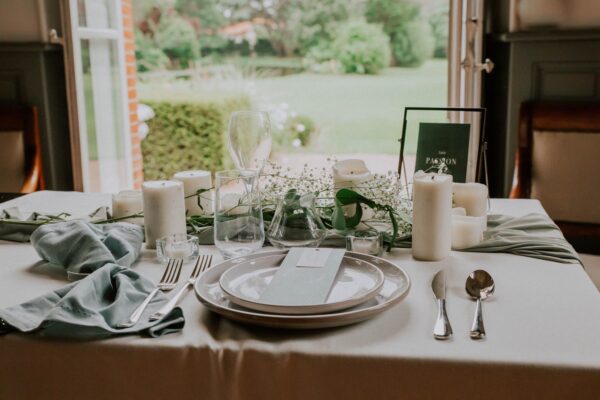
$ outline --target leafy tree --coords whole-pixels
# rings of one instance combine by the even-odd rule
[[[152,39],[143,35],[140,30],[135,30],[135,38],[136,48],[135,52],[138,72],[142,72],[160,69],[165,69],[168,67],[170,60],[162,50],[155,45]]]
[[[354,20],[340,25],[336,33],[336,38],[332,45],[333,52],[336,58],[346,73],[375,74],[385,67],[389,64],[390,52],[389,39],[380,26],[368,23],[363,20]]]
[[[397,63],[400,65],[411,67],[417,67],[423,64],[425,61],[433,56],[435,46],[435,42],[431,31],[431,27],[428,22],[421,18],[417,18],[404,24],[396,33],[392,42],[393,53]]]
[[[185,68],[189,67],[190,62],[199,58],[200,53],[195,31],[188,21],[174,14],[170,15],[163,15],[161,18],[154,36],[154,40],[156,44],[167,56],[181,67]]]
[[[328,47],[334,38],[335,32],[340,22],[355,18],[362,17],[363,13],[363,0],[305,0],[300,2],[300,6],[296,12],[300,14],[300,19],[297,28],[298,46],[302,55],[305,55],[312,48],[316,47],[323,48]]]
[[[419,15],[420,11],[419,5],[403,0],[367,0],[365,15],[368,22],[381,24],[385,33],[389,35],[392,41],[396,33],[405,23],[414,19]]]
[[[220,6],[218,0],[175,0],[174,9],[182,16],[199,21],[197,29],[206,34],[206,30],[214,30],[224,25],[226,21]]]
[[[231,22],[242,21],[255,21],[256,25],[260,25],[259,36],[268,39],[276,53],[281,56],[291,56],[297,54],[305,55],[310,48],[324,42],[331,42],[333,38],[333,32],[338,22],[347,20],[354,16],[362,15],[363,9],[361,5],[364,0],[256,0],[252,1],[244,0],[221,0],[219,3]]]
[[[394,58],[397,64],[404,66],[417,67],[423,64],[427,59],[432,57],[435,45],[432,29],[428,22],[421,17],[421,10],[418,4],[411,3],[406,0],[367,0],[365,15],[369,22],[382,24],[384,31],[389,35],[392,46]]]
[[[449,22],[449,10],[447,4],[434,11],[429,18],[429,22],[432,28],[435,44],[434,57],[441,58],[447,57],[448,36]]]

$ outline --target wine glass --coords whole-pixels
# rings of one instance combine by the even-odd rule
[[[228,132],[228,146],[230,154],[238,170],[254,170],[260,172],[268,159],[271,151],[272,142],[271,131],[271,125],[268,113],[261,111],[237,111],[232,113],[229,123]]]

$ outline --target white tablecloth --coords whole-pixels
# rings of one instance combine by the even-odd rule
[[[237,399],[401,399],[452,398],[600,399],[600,295],[581,267],[504,254],[463,253],[454,252],[449,260],[442,262],[418,262],[411,259],[410,250],[394,249],[387,257],[402,266],[412,278],[412,288],[406,299],[385,313],[369,321],[345,328],[306,332],[276,331],[233,323],[206,310],[191,293],[181,302],[187,319],[183,332],[155,339],[130,336],[90,342],[67,342],[15,334],[0,337],[0,399]],[[64,273],[41,262],[30,245],[0,242],[0,307],[16,304],[66,284]],[[0,205],[0,209],[18,204],[33,210],[87,212],[100,205],[109,205],[109,196],[41,192]],[[470,271],[484,267],[495,277],[497,293],[483,304],[487,336],[483,341],[472,341],[468,336],[475,305],[464,293],[464,281]],[[442,266],[448,270],[448,311],[455,334],[452,340],[445,342],[433,340],[432,333],[436,310],[430,287],[431,278]],[[539,202],[532,200],[492,200],[493,211],[515,215],[543,211]],[[162,269],[153,259],[154,253],[146,250],[135,269],[156,280]],[[201,251],[217,253],[211,245]],[[186,265],[184,273],[188,274],[192,265]]]

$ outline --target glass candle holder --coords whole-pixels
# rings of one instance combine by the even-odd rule
[[[171,258],[176,259],[183,259],[184,262],[196,259],[199,253],[199,240],[196,236],[184,234],[172,234],[156,240],[157,258],[160,262],[164,262]]]
[[[354,231],[346,236],[346,249],[350,251],[377,256],[381,256],[383,252],[383,236],[381,232],[374,230],[367,230],[365,231]]]

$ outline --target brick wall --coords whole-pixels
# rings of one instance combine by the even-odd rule
[[[139,189],[143,181],[143,171],[142,156],[140,142],[140,138],[138,134],[137,100],[136,81],[136,71],[135,48],[133,26],[133,19],[132,0],[122,0],[123,29],[124,37],[125,57],[126,67],[127,87],[129,107],[128,108],[131,127],[133,171],[134,175],[134,188]]]

